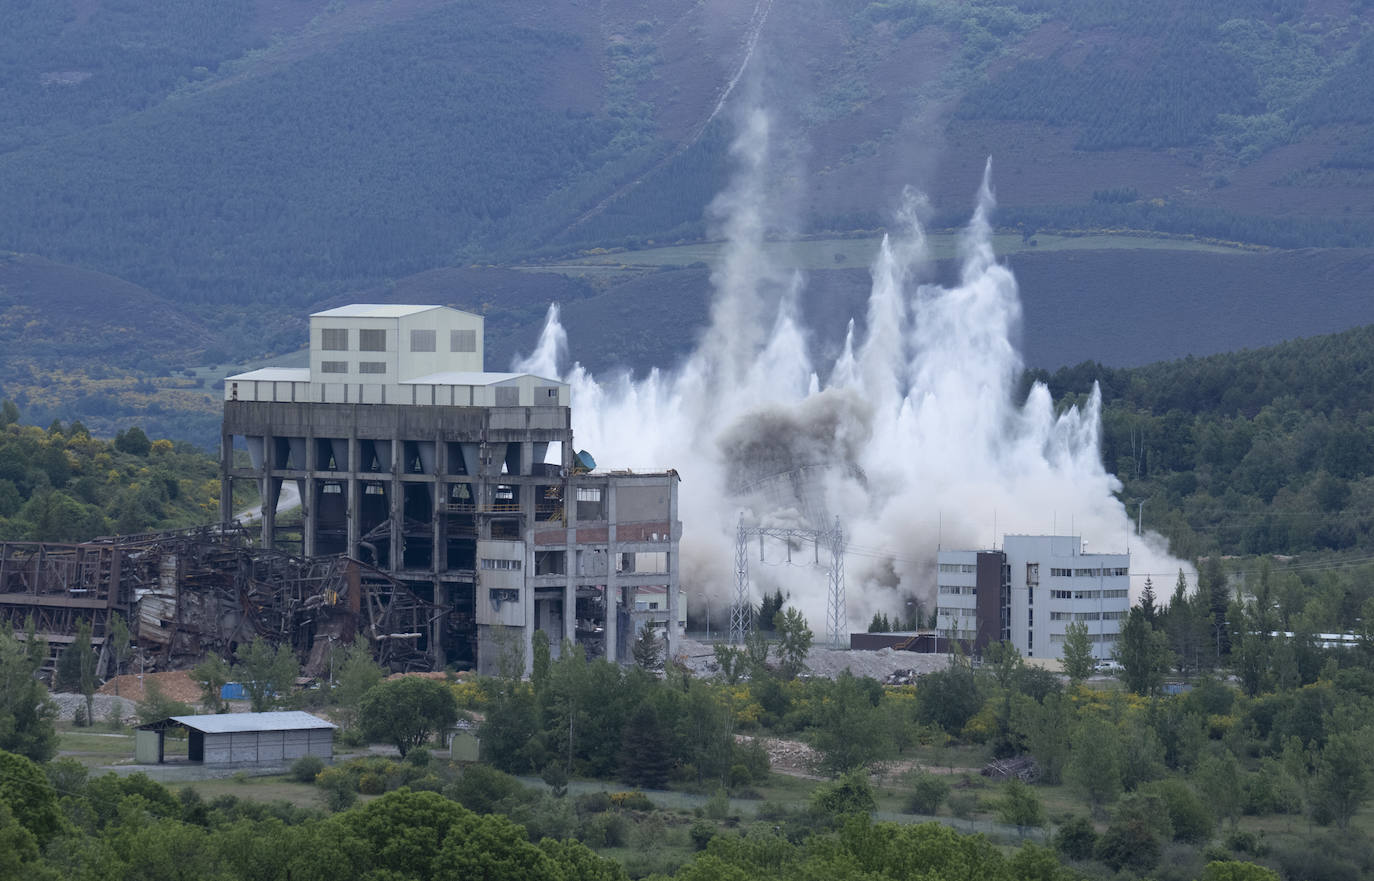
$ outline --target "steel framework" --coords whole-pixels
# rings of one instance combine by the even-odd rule
[[[837,516],[832,529],[819,529],[747,525],[742,513],[737,527],[735,595],[731,610],[730,643],[737,645],[744,643],[753,627],[753,608],[750,596],[750,582],[748,562],[748,542],[753,537],[759,537],[761,561],[763,557],[763,538],[776,538],[786,543],[790,563],[793,543],[811,543],[813,550],[812,566],[821,566],[821,548],[827,548],[830,553],[827,569],[827,642],[833,647],[843,647],[847,640],[847,615],[844,568],[845,543],[843,530]]]

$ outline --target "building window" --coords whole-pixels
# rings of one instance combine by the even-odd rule
[[[1050,611],[1050,621],[1057,621],[1072,620],[1072,613],[1060,611]]]
[[[476,331],[472,329],[459,329],[450,331],[450,352],[455,353],[476,353]]]
[[[428,329],[430,330],[410,330],[410,352],[436,352],[436,330]]]
[[[537,401],[541,403],[552,403],[556,404],[559,396],[559,391],[558,387],[546,387],[537,387],[535,395]]]
[[[496,559],[484,558],[480,561],[482,570],[507,571],[518,571],[522,569],[522,561],[518,559]]]
[[[1052,567],[1050,571],[1052,577],[1068,577],[1072,575],[1072,570],[1065,568],[1054,568]]]
[[[1126,598],[1128,595],[1128,591],[1124,589],[1117,589],[1113,590],[1106,590],[1102,591],[1102,597],[1105,599],[1117,599]]]
[[[344,361],[321,361],[321,372],[331,374],[346,374],[348,371],[348,362]]]
[[[387,370],[386,362],[365,361],[359,363],[359,374],[385,374]]]
[[[328,351],[348,351],[348,328],[321,328],[321,349]]]
[[[600,488],[590,487],[579,487],[576,491],[576,500],[580,502],[600,502],[602,499],[602,493]]]
[[[361,329],[359,333],[359,347],[361,351],[378,352],[386,351],[386,329]]]
[[[1119,620],[1125,617],[1126,613],[1123,611],[1117,610],[1115,611],[1106,611],[1102,612],[1102,620]]]
[[[1073,592],[1066,590],[1050,590],[1050,599],[1073,599]]]

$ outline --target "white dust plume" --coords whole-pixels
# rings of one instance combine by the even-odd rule
[[[694,608],[705,598],[720,612],[733,597],[735,530],[741,514],[749,524],[826,528],[838,517],[849,542],[845,563],[850,625],[862,627],[875,612],[906,619],[916,601],[928,612],[934,607],[936,548],[984,549],[999,544],[1003,534],[1078,534],[1091,551],[1132,552],[1132,573],[1169,573],[1189,566],[1169,556],[1165,540],[1154,532],[1134,538],[1131,517],[1113,494],[1121,488],[1099,458],[1100,398],[1096,388],[1085,406],[1057,414],[1047,388],[1037,383],[1023,402],[1014,400],[1023,365],[1013,343],[1022,314],[1015,278],[993,252],[990,221],[994,205],[988,163],[972,219],[961,237],[959,282],[952,287],[915,283],[916,272],[929,260],[919,219],[919,198],[909,192],[898,218],[902,231],[881,243],[861,339],[851,319],[843,352],[831,363],[815,364],[797,302],[805,279],[772,263],[762,245],[770,224],[767,176],[769,118],[757,111],[749,116],[732,150],[739,169],[730,187],[712,204],[726,244],[713,275],[711,322],[693,353],[677,369],[600,379],[576,364],[562,371],[567,339],[554,306],[535,352],[515,366],[519,371],[561,377],[571,384],[575,443],[606,465],[644,470],[676,469],[681,476],[682,583]],[[794,549],[790,566],[786,548],[752,545],[750,566],[754,595],[780,588],[816,627],[825,621],[826,574],[810,565],[811,549]]]

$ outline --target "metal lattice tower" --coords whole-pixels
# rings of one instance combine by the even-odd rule
[[[833,530],[829,534],[832,551],[832,559],[829,574],[829,589],[827,599],[827,635],[833,648],[844,648],[847,635],[847,607],[844,572],[844,537],[841,525],[837,516]]]
[[[752,627],[753,609],[749,597],[749,578],[747,544],[748,533],[745,526],[743,514],[741,513],[737,532],[735,597],[731,610],[729,643],[733,645],[743,645]]]
[[[830,548],[831,558],[827,570],[827,638],[834,647],[844,647],[847,639],[847,615],[843,560],[845,547],[842,528],[837,517],[832,529],[785,528],[754,526],[746,526],[742,513],[737,530],[735,599],[731,609],[730,644],[743,644],[753,626],[753,608],[750,599],[750,584],[748,562],[748,540],[754,536],[760,537],[760,555],[764,536],[779,539],[788,544],[788,560],[791,561],[790,547],[792,541],[807,541],[814,544],[814,565],[820,566],[820,549],[824,546]]]

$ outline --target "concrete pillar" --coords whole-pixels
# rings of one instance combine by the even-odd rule
[[[222,431],[220,447],[221,469],[220,514],[221,525],[227,527],[233,520],[232,500],[233,478],[229,474],[233,464],[233,435]]]
[[[356,424],[349,427],[349,435],[347,439],[347,461],[344,470],[346,489],[346,555],[356,560],[359,554],[361,495],[361,487],[356,469],[360,457],[359,444],[356,431]]]
[[[607,495],[605,507],[608,525],[607,566],[605,597],[606,619],[604,632],[606,640],[606,661],[619,662],[618,627],[618,611],[620,595],[616,569],[617,545],[616,518],[616,499],[613,482],[608,482],[605,490]]]
[[[403,561],[403,494],[404,484],[400,481],[401,463],[404,459],[404,443],[398,432],[393,436],[390,453],[390,462],[387,470],[391,476],[391,488],[388,496],[390,532],[390,551],[387,570],[394,573],[399,570]]]
[[[523,642],[525,676],[532,676],[533,648],[533,634],[536,628],[536,609],[535,590],[532,582],[535,565],[534,540],[533,527],[527,526],[525,532],[525,550],[523,568],[523,585],[521,589],[521,595],[524,611]]]
[[[317,475],[318,461],[318,447],[312,425],[307,430],[305,457],[303,465],[306,472],[305,484],[302,499],[302,554],[309,558],[316,555],[318,523],[316,513],[316,502],[319,486]]]
[[[259,483],[261,506],[260,541],[262,548],[270,550],[274,548],[275,534],[275,495],[272,473],[275,463],[275,445],[273,436],[267,434],[262,439],[261,466],[259,470]]]
[[[667,651],[669,658],[676,658],[678,651],[680,633],[679,629],[680,591],[679,555],[677,551],[678,527],[678,482],[676,476],[670,475],[668,488],[669,504],[669,550],[667,554],[668,583],[667,588],[667,602],[669,618],[667,633]]]
[[[565,564],[566,578],[564,593],[563,639],[571,643],[575,642],[576,632],[577,553],[576,539],[577,531],[575,490],[570,479],[564,478],[563,505],[566,528],[565,547]]]

